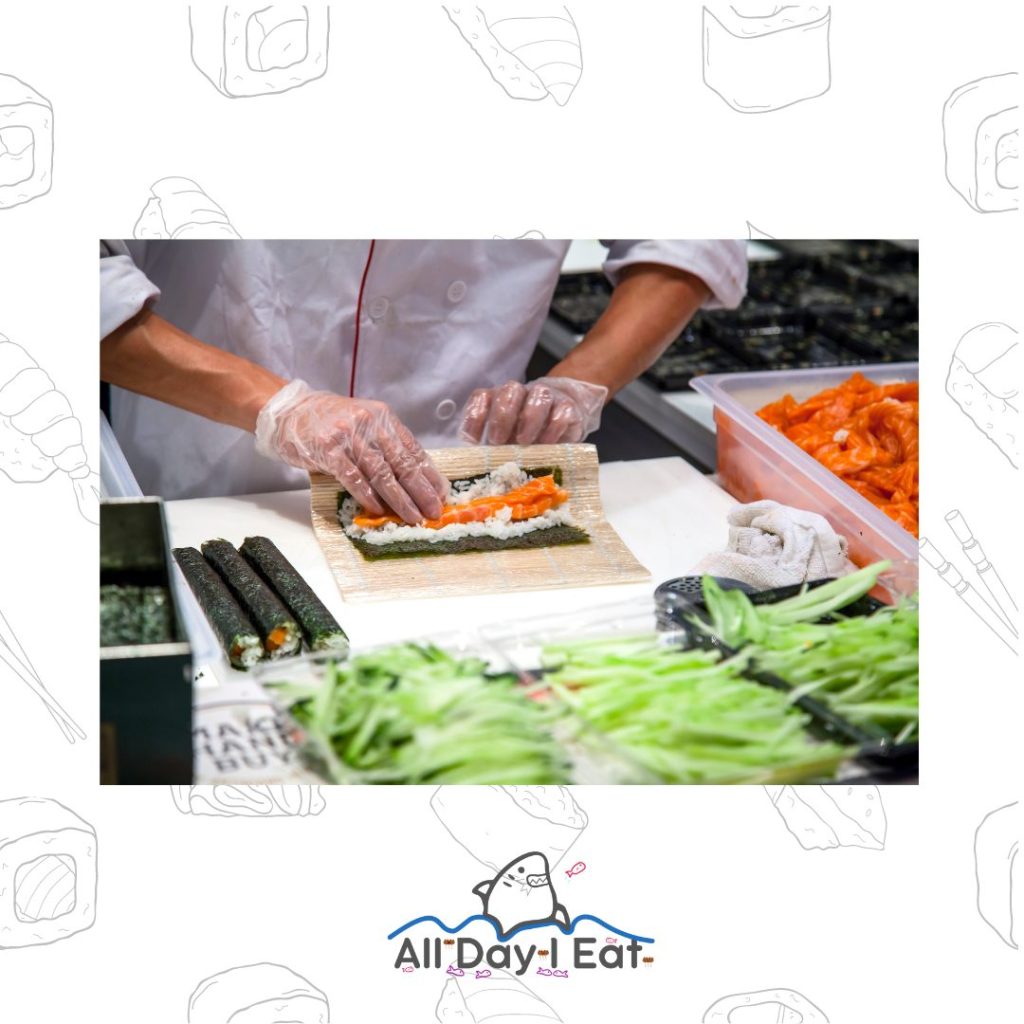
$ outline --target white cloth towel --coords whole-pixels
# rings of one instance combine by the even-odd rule
[[[738,580],[760,589],[769,589],[848,574],[856,569],[847,559],[847,539],[836,533],[825,518],[815,513],[785,506],[769,499],[735,507],[728,515],[729,531],[728,549],[705,557],[694,572]]]

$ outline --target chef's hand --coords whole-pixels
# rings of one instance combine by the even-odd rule
[[[371,514],[382,515],[389,509],[409,524],[440,516],[449,485],[411,433],[384,403],[360,398],[346,398],[327,391],[315,391],[302,381],[296,379],[276,393],[262,408],[256,422],[257,451],[300,468],[331,474]]]
[[[504,444],[511,443],[522,445],[579,442],[598,427],[603,406],[608,396],[606,387],[566,377],[543,377],[525,384],[513,380],[499,387],[474,391],[466,404],[459,433],[462,438],[472,443]]]

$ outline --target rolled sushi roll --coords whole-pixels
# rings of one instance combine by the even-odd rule
[[[222,538],[202,544],[202,554],[223,580],[239,604],[258,630],[267,657],[274,659],[297,653],[301,645],[301,632],[293,616],[278,597],[231,544]]]
[[[271,540],[265,537],[251,537],[245,539],[239,550],[252,567],[273,589],[299,623],[309,647],[314,651],[344,652],[349,648],[348,639],[341,626],[302,577]]]
[[[223,581],[196,548],[174,548],[173,554],[200,606],[221,642],[231,664],[236,669],[247,670],[259,661],[264,653],[258,633]]]

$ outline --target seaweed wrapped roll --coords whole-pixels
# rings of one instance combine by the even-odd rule
[[[202,544],[202,554],[223,580],[234,597],[259,632],[266,656],[273,659],[297,653],[301,645],[302,639],[298,624],[283,603],[232,545],[227,540],[217,539]]]
[[[173,554],[199,604],[217,635],[232,666],[246,671],[260,660],[264,651],[258,633],[223,581],[196,548],[174,548]]]
[[[271,586],[299,623],[311,650],[320,651],[345,652],[348,648],[348,639],[341,626],[303,578],[269,538],[257,536],[246,538],[239,549],[242,555],[262,578]]]

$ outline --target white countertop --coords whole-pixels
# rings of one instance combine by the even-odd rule
[[[665,458],[600,465],[601,493],[607,519],[651,575],[651,583],[419,600],[361,603],[343,601],[311,526],[308,490],[166,502],[166,514],[171,546],[195,546],[220,536],[237,545],[248,535],[270,536],[342,624],[354,645],[362,646],[430,635],[615,602],[649,592],[663,580],[688,573],[703,555],[726,545],[726,514],[736,501],[683,459]],[[223,681],[240,679],[224,660],[211,673]]]

